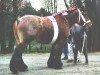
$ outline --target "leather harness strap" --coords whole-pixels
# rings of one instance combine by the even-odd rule
[[[54,33],[53,38],[51,42],[51,44],[55,43],[56,39],[57,40],[59,32],[59,30],[56,19],[52,16],[48,16],[48,17],[51,21],[54,29]]]

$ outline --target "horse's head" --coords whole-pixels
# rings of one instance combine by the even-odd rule
[[[92,26],[92,22],[88,16],[87,13],[82,11],[82,13],[78,8],[79,16],[79,20],[78,21],[79,25],[81,25],[88,31],[91,26]]]
[[[78,18],[79,14],[78,11],[76,7],[71,7],[70,9],[62,11],[62,16],[64,20],[69,22],[70,28],[73,24],[78,23],[78,20],[79,16]]]
[[[71,9],[65,10],[64,10],[62,14],[64,18],[68,20],[70,25],[70,27],[76,23],[77,23],[82,26],[86,26],[84,27],[89,28],[92,24],[91,20],[89,18],[86,13],[80,11],[80,9],[78,9],[78,8],[74,6],[74,7],[69,8]]]

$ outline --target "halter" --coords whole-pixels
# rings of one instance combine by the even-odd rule
[[[79,8],[78,10],[79,14],[79,18],[78,22],[79,24],[81,17],[84,23],[83,26],[87,25],[86,24],[91,22],[91,20],[87,20],[87,22],[83,15],[81,11],[80,10]]]

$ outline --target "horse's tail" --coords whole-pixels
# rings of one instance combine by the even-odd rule
[[[14,35],[17,43],[18,45],[20,43],[18,35],[18,29],[17,31],[18,27],[18,24],[17,19],[14,23],[13,28]]]

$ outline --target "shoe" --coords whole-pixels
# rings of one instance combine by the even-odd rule
[[[67,60],[69,58],[65,57],[63,58],[61,59],[63,60]]]
[[[67,63],[69,63],[73,62],[73,59],[69,59],[68,58]]]

